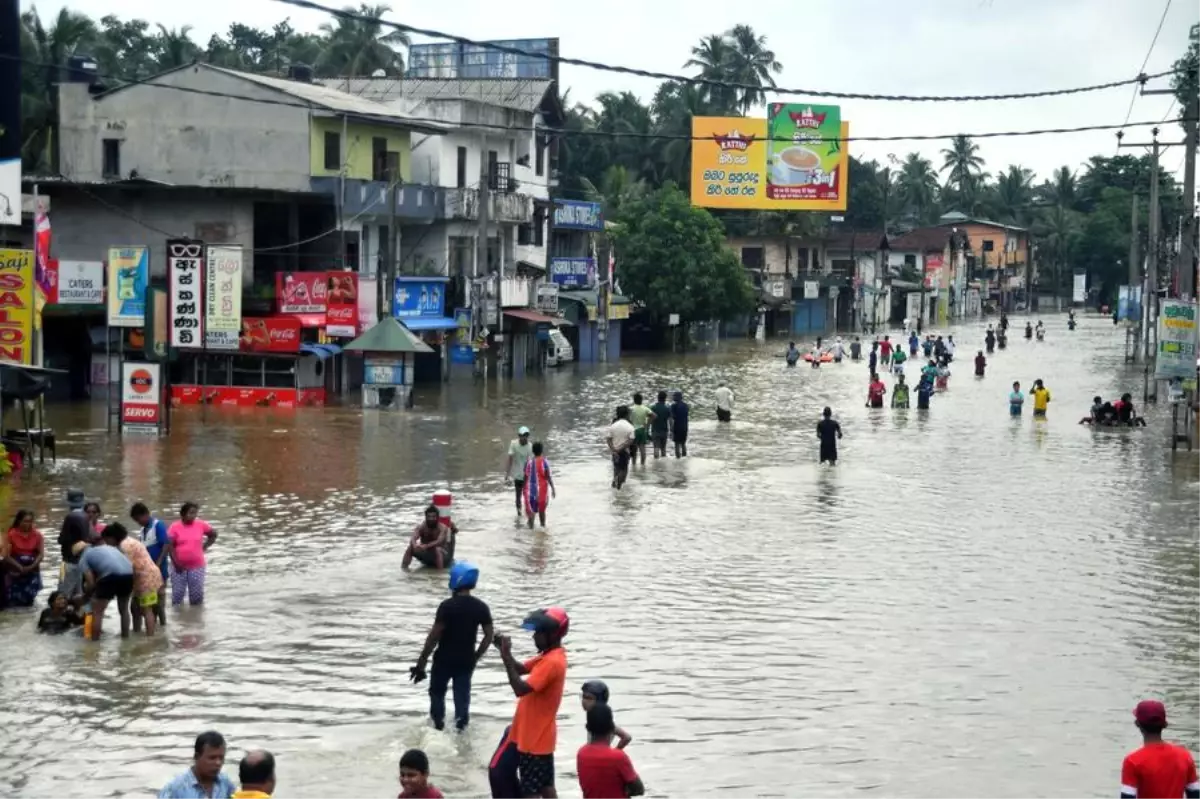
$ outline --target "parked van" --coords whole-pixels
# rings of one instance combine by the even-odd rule
[[[572,346],[565,336],[557,329],[551,329],[548,333],[548,343],[546,365],[551,367],[570,362],[574,360],[574,354]]]

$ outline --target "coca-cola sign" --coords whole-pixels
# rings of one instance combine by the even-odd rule
[[[276,290],[277,310],[282,314],[297,313],[322,313],[326,312],[327,290],[326,272],[306,273],[302,272],[292,273],[278,272],[276,276]]]
[[[294,354],[299,352],[301,340],[301,323],[297,317],[277,316],[279,317],[247,317],[242,319],[239,349],[244,352]]]

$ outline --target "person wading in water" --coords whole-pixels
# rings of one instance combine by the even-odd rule
[[[817,423],[816,434],[820,441],[820,463],[828,462],[831,466],[836,465],[838,458],[837,441],[843,437],[839,422],[832,419],[832,409],[826,406],[822,413],[823,418]]]

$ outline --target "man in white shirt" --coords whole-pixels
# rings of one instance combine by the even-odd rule
[[[509,448],[505,476],[506,482],[511,480],[515,489],[515,503],[518,516],[522,515],[523,507],[522,502],[525,477],[525,469],[528,462],[532,457],[532,445],[530,441],[530,429],[526,426],[519,426],[518,431],[518,438],[511,441]]]
[[[630,456],[630,451],[635,439],[635,428],[629,420],[630,413],[628,405],[617,406],[616,418],[609,428],[607,434],[607,443],[612,457],[614,474],[612,486],[619,490],[627,478]]]
[[[719,422],[731,422],[731,413],[734,396],[732,390],[722,383],[715,392],[715,397],[717,409],[717,417]]]

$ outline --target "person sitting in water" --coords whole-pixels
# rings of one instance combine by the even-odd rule
[[[1098,425],[1103,424],[1106,414],[1112,410],[1112,404],[1104,402],[1101,396],[1095,396],[1091,407],[1087,416],[1080,419],[1079,424],[1085,424]]]
[[[1123,394],[1118,402],[1113,403],[1116,419],[1116,423],[1131,426],[1146,426],[1145,419],[1136,414],[1135,409],[1130,392]]]
[[[425,510],[424,521],[415,528],[403,558],[401,566],[404,570],[409,568],[414,557],[426,567],[440,569],[446,568],[453,559],[454,543],[457,531],[452,522],[449,526],[440,523],[438,508],[431,504]]]
[[[898,375],[896,384],[893,387],[891,405],[892,409],[901,408],[905,409],[909,408],[909,386],[905,381],[904,375],[902,373]]]
[[[975,370],[975,376],[984,378],[987,361],[982,351],[978,351],[974,362]]]
[[[785,355],[786,362],[788,367],[795,367],[801,356],[801,355],[794,341],[789,343],[788,349]]]
[[[867,406],[871,408],[884,408],[883,398],[886,391],[886,387],[877,374],[873,373],[869,384],[868,391]]]
[[[48,596],[48,608],[43,610],[38,621],[37,629],[38,633],[59,634],[67,631],[72,627],[83,625],[84,619],[73,609],[69,605],[66,597],[62,592],[55,590]]]

